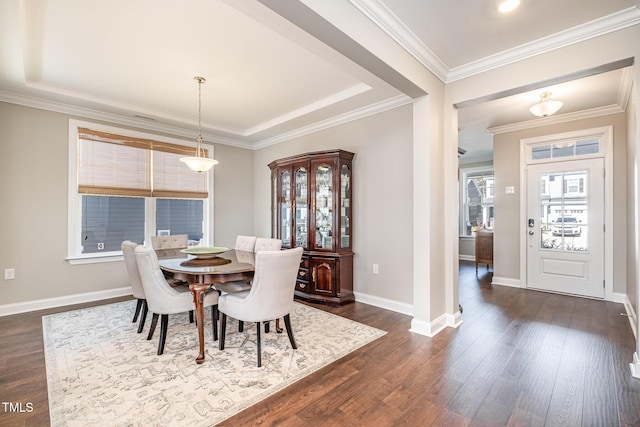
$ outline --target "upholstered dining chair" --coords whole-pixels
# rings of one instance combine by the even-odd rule
[[[141,245],[135,248],[136,258],[149,310],[153,313],[152,323],[147,339],[150,340],[153,336],[159,315],[161,318],[161,332],[157,355],[163,354],[166,339],[168,323],[168,315],[194,310],[193,298],[191,292],[180,292],[169,285],[160,269],[157,256],[154,250]],[[218,291],[212,290],[204,295],[203,307],[212,306],[213,333],[214,341],[218,339],[217,320]]]
[[[254,252],[258,253],[257,252],[265,250],[270,251],[280,250],[282,246],[282,239],[266,238],[257,237],[255,243]]]
[[[148,309],[144,290],[140,276],[134,249],[139,245],[136,243],[128,240],[121,243],[121,247],[123,254],[129,282],[132,288],[133,297],[137,299],[136,307],[132,323],[136,322],[140,315],[140,321],[137,332],[141,333],[143,329],[148,311]]]
[[[256,241],[256,237],[252,236],[238,235],[236,239],[235,245],[234,249],[237,250],[249,252],[253,252],[255,247]]]
[[[218,304],[219,311],[222,315],[221,320],[221,332],[219,344],[220,350],[224,350],[226,331],[226,317],[230,316],[240,321],[256,323],[257,339],[257,366],[261,367],[261,322],[284,317],[285,325],[292,348],[297,348],[294,338],[290,320],[290,313],[293,308],[293,299],[296,280],[303,250],[299,247],[293,249],[273,251],[260,251],[256,253],[254,278],[250,290],[236,293],[223,294],[220,298]]]
[[[179,251],[188,247],[188,234],[181,234],[179,235],[157,236],[151,236],[151,241],[153,249],[156,251],[156,254],[159,259],[166,258],[175,258],[188,257]]]
[[[251,285],[249,281],[231,281],[233,282],[220,283],[214,284],[214,288],[221,292],[227,293],[242,292],[250,289]],[[257,238],[254,236],[237,235],[234,249],[237,251],[250,252],[254,252]]]

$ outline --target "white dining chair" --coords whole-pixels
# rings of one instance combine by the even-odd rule
[[[257,237],[255,243],[254,252],[258,253],[257,252],[265,250],[270,251],[280,250],[282,246],[282,239],[266,238]]]
[[[256,237],[252,236],[238,235],[235,244],[234,249],[237,250],[249,252],[253,252],[255,247],[256,241]]]
[[[256,323],[257,339],[257,366],[260,367],[262,363],[261,352],[261,323],[283,317],[289,340],[292,348],[297,349],[292,330],[290,316],[294,303],[293,299],[297,275],[303,249],[299,247],[292,249],[273,251],[260,251],[256,253],[254,278],[250,290],[236,293],[222,294],[218,302],[218,307],[221,314],[221,332],[219,344],[220,350],[224,350],[226,331],[226,317],[230,316],[240,321]]]
[[[137,299],[136,307],[132,323],[136,322],[140,315],[140,321],[137,332],[141,333],[143,329],[148,311],[148,308],[145,295],[144,290],[140,276],[134,249],[139,245],[136,243],[128,240],[122,242],[121,247],[128,276],[129,283],[132,289],[133,297]]]
[[[180,292],[169,285],[160,269],[155,251],[140,244],[135,250],[136,258],[149,310],[153,313],[152,323],[147,339],[152,339],[159,316],[161,316],[161,334],[158,347],[158,355],[163,354],[167,334],[168,320],[168,315],[194,310],[193,295],[189,292]],[[203,308],[211,306],[212,310],[213,333],[214,341],[218,339],[217,320],[217,308],[219,293],[213,290],[204,295],[203,302]]]

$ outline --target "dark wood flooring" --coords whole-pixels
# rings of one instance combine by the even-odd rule
[[[225,421],[224,426],[274,425],[286,426],[640,426],[640,380],[631,377],[628,364],[632,359],[635,339],[621,304],[490,285],[491,273],[482,268],[477,278],[473,263],[462,263],[460,271],[460,302],[463,307],[463,324],[457,329],[448,328],[433,338],[409,333],[411,317],[359,303],[338,307],[316,307],[388,331],[386,335]],[[48,402],[42,338],[41,315],[93,304],[0,317],[0,401],[31,405],[32,412],[9,412],[4,402],[0,408],[0,426],[45,426],[49,424]]]

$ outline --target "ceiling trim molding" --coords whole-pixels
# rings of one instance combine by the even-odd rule
[[[496,135],[539,127],[585,119],[608,115],[621,113],[626,110],[619,105],[615,104],[608,106],[601,107],[570,113],[557,115],[516,123],[493,127],[487,129],[492,135]]]
[[[323,108],[340,102],[368,91],[373,88],[365,83],[361,83],[322,99],[293,110],[287,113],[248,129],[242,134],[245,136],[250,136],[294,119],[317,111]]]
[[[22,95],[0,90],[0,101],[19,105],[34,108],[90,119],[103,121],[116,124],[152,131],[163,133],[190,139],[195,139],[196,131],[177,126],[158,123],[143,117],[135,118],[72,105],[60,102]],[[202,134],[205,141],[227,145],[247,149],[253,149],[251,144],[234,138],[203,132]]]
[[[449,83],[475,75],[573,44],[629,27],[640,23],[640,9],[636,6],[618,12],[554,34],[481,59],[461,66],[449,69],[427,46],[379,0],[348,0],[358,9],[417,60],[445,83]]]
[[[445,64],[392,12],[379,0],[349,0],[352,4],[409,53],[428,69],[443,82],[446,82],[449,70]]]
[[[499,67],[580,42],[635,25],[640,24],[640,9],[633,7],[621,11],[557,33],[484,58],[450,70],[446,83],[448,83],[485,72]]]
[[[412,98],[406,95],[398,95],[398,96],[358,109],[331,118],[288,132],[269,138],[260,141],[254,145],[254,149],[262,149],[289,140],[340,125],[372,115],[389,110],[400,107],[413,102]]]

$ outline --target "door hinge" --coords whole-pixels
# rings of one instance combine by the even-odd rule
[[[605,280],[603,280],[603,288],[607,287],[605,285]]]

